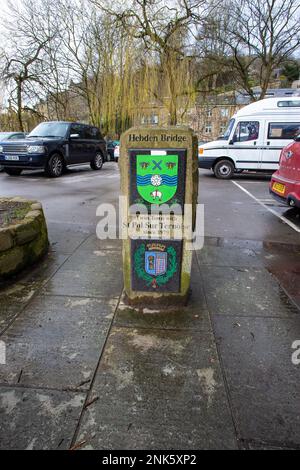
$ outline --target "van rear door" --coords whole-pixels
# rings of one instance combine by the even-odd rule
[[[237,122],[232,139],[229,143],[228,152],[228,156],[234,160],[237,169],[251,169],[256,170],[261,168],[261,149],[263,130],[263,122],[260,120],[249,120],[245,119]]]
[[[279,161],[280,155],[282,148],[289,144],[300,132],[300,121],[289,122],[285,121],[286,122],[267,121],[265,128],[265,143],[262,154],[262,170],[274,170],[278,169],[279,165]]]

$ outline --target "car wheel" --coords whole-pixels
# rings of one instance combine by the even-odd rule
[[[103,165],[103,157],[101,153],[97,153],[96,155],[91,162],[90,165],[93,170],[101,170],[101,169]]]
[[[46,166],[45,168],[45,172],[47,176],[55,178],[61,176],[63,172],[65,167],[65,163],[63,158],[61,155],[57,154],[53,154],[48,161]]]
[[[220,179],[230,179],[233,175],[235,170],[232,162],[224,159],[217,162],[214,166],[213,170],[216,177]]]
[[[8,175],[13,176],[17,176],[21,175],[22,171],[22,169],[12,168],[4,168],[4,170]]]

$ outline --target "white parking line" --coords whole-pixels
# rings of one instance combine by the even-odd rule
[[[300,233],[300,227],[297,227],[297,225],[290,221],[286,218],[283,216],[279,214],[274,210],[262,202],[247,190],[241,186],[241,185],[234,181],[231,182],[253,199],[259,204],[278,218],[288,225],[297,232]]]

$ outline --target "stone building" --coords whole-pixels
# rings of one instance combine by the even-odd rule
[[[200,142],[215,140],[224,133],[230,119],[239,109],[250,103],[250,98],[248,94],[241,92],[230,91],[225,93],[217,94],[212,94],[204,98],[199,96],[194,106],[188,109],[184,116],[184,121],[179,123],[190,126],[196,133]],[[142,107],[136,115],[134,121],[134,125],[146,124],[159,125],[166,125],[168,122],[168,112],[166,108],[153,102],[147,107]],[[300,90],[295,88],[291,89],[273,89],[267,90],[266,98],[280,96],[294,96],[300,95]],[[259,97],[261,91],[259,87],[253,89],[255,95]]]

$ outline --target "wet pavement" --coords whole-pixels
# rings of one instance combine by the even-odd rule
[[[300,339],[300,220],[297,214],[271,199],[268,192],[268,177],[239,174],[233,181],[217,181],[209,172],[201,169],[199,202],[205,205],[205,248],[194,253],[191,300],[180,312],[158,313],[145,306],[143,312],[132,311],[124,304],[122,296],[121,243],[117,240],[100,241],[96,237],[96,208],[101,202],[117,204],[119,176],[116,164],[108,163],[100,173],[90,172],[87,167],[73,170],[59,180],[50,180],[38,172],[12,178],[0,173],[0,194],[29,196],[42,201],[48,222],[51,247],[49,255],[37,266],[0,290],[0,340],[6,344],[6,365],[0,365],[0,449],[125,449],[243,449],[300,448],[300,365],[292,364],[293,342]]]

